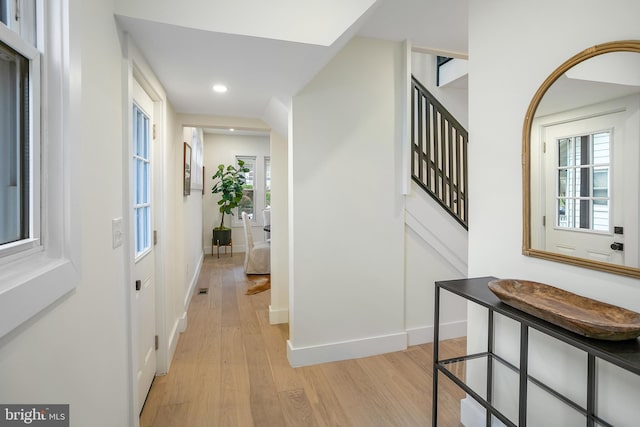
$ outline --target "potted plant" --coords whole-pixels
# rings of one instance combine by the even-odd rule
[[[221,193],[221,198],[218,202],[219,210],[221,217],[220,225],[213,228],[213,239],[214,245],[225,246],[231,244],[231,228],[224,226],[225,214],[233,215],[233,211],[239,204],[243,196],[243,187],[246,181],[245,174],[251,170],[244,166],[245,162],[239,159],[237,168],[232,165],[225,166],[221,163],[213,176],[214,184],[212,191],[213,194]]]

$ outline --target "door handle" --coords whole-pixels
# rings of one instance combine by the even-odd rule
[[[135,287],[136,291],[140,291],[141,289],[141,280],[136,280],[135,283]]]
[[[610,247],[612,250],[621,251],[623,251],[623,243],[617,242],[615,242],[611,244]]]

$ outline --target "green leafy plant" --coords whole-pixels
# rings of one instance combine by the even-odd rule
[[[225,214],[233,215],[233,211],[239,204],[243,196],[243,187],[246,181],[245,174],[251,170],[244,166],[245,162],[238,159],[238,168],[231,165],[225,167],[223,164],[218,165],[218,169],[212,178],[214,181],[214,185],[212,189],[213,194],[221,193],[221,198],[218,202],[219,210],[221,214],[221,219],[220,226],[215,229],[229,229],[224,226],[224,220]]]

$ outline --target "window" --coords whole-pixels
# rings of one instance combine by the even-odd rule
[[[134,103],[133,110],[133,139],[133,171],[134,187],[133,216],[135,248],[135,257],[137,258],[145,253],[151,248],[151,207],[150,184],[151,177],[149,139],[150,141],[149,128],[149,118]]]
[[[30,164],[29,121],[29,60],[5,44],[0,42],[0,90],[3,95],[0,99],[0,173],[0,245],[14,242],[30,238],[30,179],[31,175]]]
[[[36,8],[34,0],[12,1],[0,0],[0,100],[0,258],[30,249],[39,244],[40,228],[39,184],[40,174],[39,144],[40,78],[40,55],[34,42],[35,36]]]
[[[611,172],[610,157],[610,131],[557,139],[557,145],[558,155],[556,209],[557,213],[556,226],[562,228],[609,232],[610,228],[610,211],[611,201],[609,188]]]
[[[271,163],[269,157],[265,157],[265,164],[264,168],[265,172],[265,209],[270,208],[271,206]]]
[[[238,207],[238,218],[241,218],[242,212],[246,212],[248,216],[252,221],[255,220],[254,206],[256,186],[256,157],[237,156],[235,161],[240,160],[245,162],[244,166],[250,170],[245,175],[246,182],[243,187],[243,196]]]
[[[0,22],[8,26],[9,22],[9,11],[8,9],[10,4],[8,0],[0,0]]]
[[[80,70],[69,65],[77,61],[80,53],[79,42],[68,37],[69,4],[65,1],[27,0],[0,0],[0,99],[1,134],[0,151],[0,176],[15,189],[2,191],[0,206],[0,227],[5,235],[0,242],[0,338],[74,289],[78,282],[82,248],[80,211],[73,208],[81,204],[81,162],[77,161],[82,148],[77,126],[70,125],[80,120],[80,87],[69,83],[79,79]],[[7,224],[16,219],[21,223],[19,232]],[[41,228],[48,230],[45,240],[40,240]],[[41,69],[47,71],[41,82]],[[46,152],[41,153],[41,145],[46,145]]]

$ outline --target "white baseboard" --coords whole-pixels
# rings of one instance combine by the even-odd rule
[[[466,427],[486,427],[485,409],[477,402],[472,398],[468,396],[460,401],[460,422]]]
[[[288,323],[289,319],[289,313],[288,309],[274,309],[270,304],[269,309],[269,318],[270,324],[274,325],[275,324],[279,324]]]
[[[180,334],[186,330],[187,322],[187,312],[185,311],[180,318],[176,319],[169,338],[168,345],[168,360],[167,372],[170,368],[170,366],[174,356]]]
[[[169,336],[168,344],[167,365],[167,370],[170,368],[177,345],[180,333],[186,332],[187,324],[187,317],[188,307],[196,287],[199,275],[201,271],[204,259],[204,251],[200,256],[199,260],[189,284],[187,293],[186,293],[184,301],[184,310],[181,316],[175,320],[172,330]]]
[[[460,422],[466,427],[486,427],[486,412],[483,406],[479,404],[476,400],[468,396],[460,401],[460,414],[461,412]],[[507,427],[499,420],[494,418],[492,422],[492,427]]]
[[[434,332],[434,326],[426,326],[424,327],[407,329],[408,341],[408,345],[418,345],[433,342]],[[444,340],[466,336],[467,328],[467,323],[464,319],[463,321],[458,321],[440,324],[440,340]]]
[[[186,310],[178,320],[177,323],[177,330],[180,334],[181,333],[185,332],[187,328],[187,313]]]
[[[194,271],[194,273],[190,280],[187,293],[184,300],[184,311],[186,312],[196,287],[199,275],[200,274],[204,259],[204,251],[200,256],[198,263]]]
[[[351,359],[371,356],[390,352],[401,351],[407,349],[407,333],[400,333],[349,341],[305,347],[294,348],[290,340],[287,341],[287,354],[289,362],[292,367],[297,367],[329,362]]]

